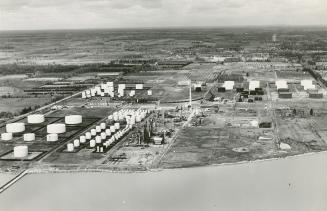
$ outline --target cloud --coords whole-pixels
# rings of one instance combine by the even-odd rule
[[[229,0],[0,0],[0,29],[33,29],[56,28],[98,28],[125,27],[196,26],[256,25],[297,24],[295,25],[327,24],[327,16],[325,11],[327,8],[326,0]]]

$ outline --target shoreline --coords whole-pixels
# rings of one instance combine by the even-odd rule
[[[64,170],[56,169],[26,169],[26,174],[47,174],[64,173],[62,174],[69,173],[116,173],[114,174],[120,173],[124,174],[129,173],[151,173],[166,171],[183,170],[188,169],[188,170],[196,168],[220,167],[228,166],[241,165],[253,163],[260,163],[286,159],[294,159],[300,157],[307,157],[327,153],[327,151],[321,151],[317,152],[311,152],[300,154],[274,158],[259,159],[250,161],[242,161],[230,163],[226,163],[212,164],[200,166],[183,167],[173,168],[156,168],[150,169],[146,168],[143,170],[123,170],[101,169],[83,169],[85,170],[79,169]],[[4,172],[0,171],[0,174],[18,174],[14,172]]]

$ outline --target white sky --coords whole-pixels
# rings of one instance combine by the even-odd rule
[[[193,26],[231,26],[254,25],[327,25],[327,0],[0,0],[0,30],[49,29],[103,28],[148,27]]]

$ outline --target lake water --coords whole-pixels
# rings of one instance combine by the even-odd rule
[[[277,160],[256,162],[232,165],[169,170],[165,170],[157,172],[137,173],[105,173],[39,174],[27,176],[0,195],[0,210],[12,211],[19,210],[47,211],[72,210],[140,210],[144,211],[153,210],[216,210],[277,211],[303,211],[327,211],[327,153],[314,154]]]

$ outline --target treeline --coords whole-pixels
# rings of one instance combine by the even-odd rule
[[[96,63],[94,64],[72,65],[51,64],[47,65],[32,65],[10,64],[0,65],[0,73],[5,75],[14,74],[29,74],[36,75],[39,73],[46,73],[51,74],[51,73],[55,74],[60,73],[71,74],[71,75],[88,72],[134,72],[152,70],[154,69],[148,64],[136,65],[128,65],[122,64],[106,63],[108,64],[102,63]]]
[[[70,72],[75,70],[75,69],[79,67],[76,65],[58,65],[54,64],[48,65],[29,65],[11,64],[3,64],[5,65],[0,65],[0,72],[5,75],[12,74],[19,74],[36,73],[40,72],[47,73],[57,73]]]

